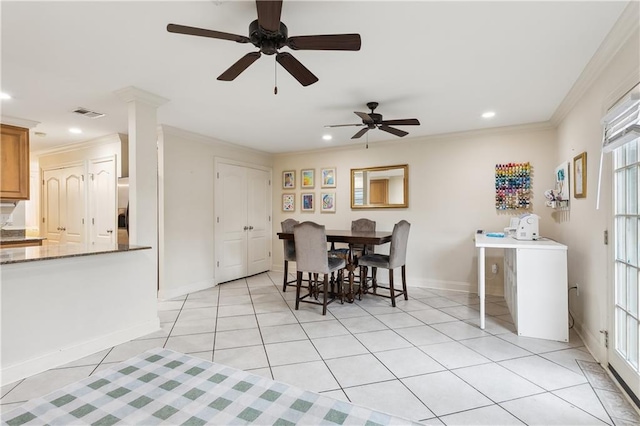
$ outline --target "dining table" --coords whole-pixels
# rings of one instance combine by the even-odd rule
[[[343,243],[348,244],[350,248],[355,244],[364,246],[371,245],[377,246],[391,242],[392,235],[392,231],[363,231],[341,230],[334,230],[328,229],[325,230],[327,242],[332,244],[339,243]],[[348,274],[349,292],[346,296],[348,301],[352,303],[355,298],[354,283],[355,270],[357,267],[357,259],[355,259],[351,250],[349,250],[346,260],[346,267]],[[277,232],[279,239],[286,240],[294,240],[294,233]],[[362,287],[357,292],[362,293]],[[364,285],[361,282],[361,287]]]

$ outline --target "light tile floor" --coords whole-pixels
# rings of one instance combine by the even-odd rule
[[[164,347],[249,371],[303,388],[429,424],[464,425],[559,424],[563,425],[640,424],[640,417],[610,382],[599,385],[605,376],[574,331],[568,343],[518,337],[515,332],[504,299],[487,296],[487,325],[484,331],[478,328],[479,307],[477,296],[450,291],[409,288],[410,301],[399,300],[397,308],[391,308],[389,299],[368,295],[352,304],[332,303],[326,316],[320,315],[320,307],[302,303],[299,311],[294,311],[295,293],[294,288],[281,292],[282,273],[270,272],[227,283],[174,300],[158,302],[161,328],[158,332],[95,354],[72,363],[2,387],[0,403],[3,413],[26,401],[45,394],[154,347]]]

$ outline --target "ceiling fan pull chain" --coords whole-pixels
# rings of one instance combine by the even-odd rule
[[[367,131],[366,138],[366,149],[368,149],[368,133]]]
[[[277,86],[277,61],[274,60],[274,81],[275,79],[274,86],[274,95],[277,95],[278,91]]]

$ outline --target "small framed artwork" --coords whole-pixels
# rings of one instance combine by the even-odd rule
[[[576,198],[586,198],[587,190],[587,154],[588,153],[584,152],[573,158],[573,168],[574,196]]]
[[[314,193],[302,193],[301,196],[301,211],[306,212],[314,212],[315,210],[315,200]]]
[[[314,188],[315,180],[315,169],[305,169],[301,170],[301,188],[310,188],[308,189]]]
[[[295,171],[284,171],[283,174],[283,189],[294,189],[295,187]]]
[[[295,211],[295,194],[283,194],[282,197],[282,210],[285,212],[291,212]]]
[[[321,188],[336,188],[336,168],[321,168]]]
[[[321,213],[336,213],[335,196],[335,192],[321,192]]]

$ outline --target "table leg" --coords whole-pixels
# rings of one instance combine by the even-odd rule
[[[478,292],[480,304],[480,328],[484,330],[485,328],[485,247],[478,247]]]

